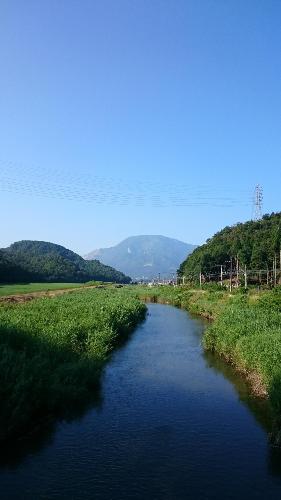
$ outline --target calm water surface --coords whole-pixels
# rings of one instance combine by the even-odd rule
[[[204,354],[200,345],[204,324],[201,320],[193,319],[185,312],[170,306],[150,304],[148,319],[135,332],[126,344],[115,352],[104,373],[99,402],[81,417],[69,422],[64,422],[28,443],[23,442],[14,449],[2,450],[0,468],[0,499],[154,499],[239,499],[248,498],[281,499],[281,454],[269,446],[267,435],[271,422],[268,404],[251,398],[244,383],[231,369],[214,356]]]

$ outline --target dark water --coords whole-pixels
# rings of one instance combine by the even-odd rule
[[[280,453],[269,446],[267,435],[271,422],[268,404],[251,398],[243,381],[226,365],[215,357],[202,352],[200,341],[204,326],[203,321],[191,319],[184,311],[168,306],[150,304],[148,320],[139,327],[128,342],[114,354],[104,373],[99,404],[74,421],[61,423],[29,443],[23,443],[15,449],[2,450],[0,473],[1,499],[172,499],[206,499],[281,498],[281,466]]]

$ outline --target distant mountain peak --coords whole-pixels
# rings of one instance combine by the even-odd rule
[[[113,247],[96,249],[85,256],[85,260],[91,260],[97,258],[103,263],[114,267],[135,279],[152,279],[160,274],[164,277],[170,277],[175,274],[180,264],[197,246],[185,243],[176,239],[161,235],[136,235],[128,237]]]

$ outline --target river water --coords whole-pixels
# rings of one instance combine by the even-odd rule
[[[200,343],[205,326],[203,321],[190,317],[185,311],[166,305],[150,304],[148,318],[121,348],[115,351],[105,370],[97,403],[82,415],[67,422],[62,422],[40,434],[30,442],[19,443],[15,448],[2,450],[0,460],[0,499],[93,499],[120,500],[135,499],[150,500],[167,499],[171,500],[192,499],[281,499],[281,453],[269,446],[267,434],[271,424],[270,409],[267,402],[257,400],[249,395],[246,384],[231,368],[214,356],[203,352]]]

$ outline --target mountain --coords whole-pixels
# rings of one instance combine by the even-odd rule
[[[197,279],[200,272],[205,273],[218,273],[219,266],[223,265],[225,270],[229,270],[231,260],[238,258],[241,267],[246,265],[248,269],[272,269],[273,263],[273,259],[276,258],[279,268],[280,260],[281,234],[281,212],[264,215],[261,220],[239,223],[231,227],[228,226],[216,234],[203,245],[198,247],[180,266],[180,274],[188,277]]]
[[[88,260],[97,258],[103,263],[115,267],[125,273],[130,275],[133,279],[151,279],[158,276],[160,272],[161,277],[170,277],[176,272],[178,267],[184,258],[197,247],[178,240],[158,235],[144,235],[129,237],[113,247],[100,249],[91,252],[84,258]]]
[[[121,283],[126,283],[130,282],[130,278],[122,273],[112,268],[101,263],[97,260],[87,261],[77,254],[67,249],[62,246],[47,242],[39,241],[24,240],[12,244],[10,247],[0,250],[0,282],[13,282],[26,281],[49,282],[84,282],[92,280],[111,281]]]

